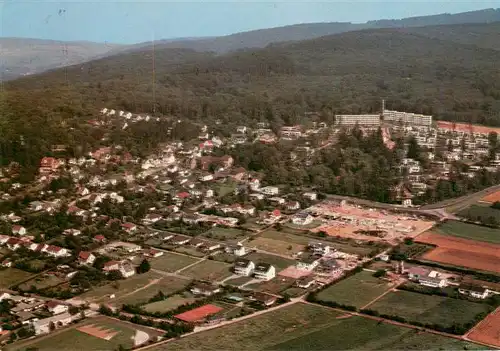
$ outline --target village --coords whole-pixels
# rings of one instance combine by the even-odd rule
[[[408,114],[384,109],[381,115],[340,115],[330,127],[324,122],[303,126],[283,126],[277,134],[264,122],[252,127],[238,126],[230,137],[212,134],[210,126],[200,126],[198,138],[189,142],[174,141],[162,144],[155,153],[141,159],[119,145],[105,145],[79,158],[57,157],[65,152],[65,145],[54,145],[52,154],[41,159],[36,183],[24,184],[14,181],[15,167],[1,169],[1,200],[6,203],[22,197],[23,201],[1,214],[0,238],[1,286],[0,304],[4,317],[0,338],[4,344],[75,327],[81,332],[101,339],[112,340],[115,320],[135,335],[133,348],[209,328],[297,301],[352,307],[373,315],[372,304],[399,289],[477,304],[489,313],[490,300],[500,293],[499,282],[469,272],[428,265],[425,257],[442,246],[431,242],[430,233],[444,219],[434,214],[419,211],[414,202],[440,179],[448,179],[453,161],[462,161],[469,166],[462,173],[471,178],[481,175],[483,171],[498,172],[500,153],[488,161],[494,130],[441,122],[433,123],[431,116]],[[269,185],[262,175],[239,166],[226,150],[248,143],[295,143],[289,160],[306,167],[318,151],[335,143],[341,128],[361,128],[365,133],[381,128],[387,148],[394,147],[393,136],[413,137],[424,152],[425,162],[405,156],[398,167],[401,174],[399,185],[395,187],[392,209],[385,209],[361,205],[354,201],[334,199],[310,186]],[[154,123],[158,118],[103,108],[96,119],[88,122],[96,128],[106,128],[107,123],[119,121],[124,129],[135,123]],[[366,302],[359,304],[338,290],[349,281],[376,292]],[[489,246],[490,260],[500,259],[495,246]],[[451,326],[435,328],[452,334]],[[475,314],[463,323],[481,320]]]

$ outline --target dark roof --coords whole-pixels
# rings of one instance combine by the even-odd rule
[[[271,264],[265,263],[258,263],[257,265],[256,263],[255,271],[258,272],[266,272],[271,268]]]
[[[473,284],[467,283],[462,283],[461,285],[460,283],[459,289],[476,292],[481,294],[485,292],[487,289]]]
[[[239,259],[237,259],[234,264],[238,267],[248,267],[251,261],[247,259],[241,258]]]

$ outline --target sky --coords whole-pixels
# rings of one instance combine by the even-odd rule
[[[455,13],[490,8],[500,8],[500,0],[476,1],[445,0],[438,1],[410,0],[388,1],[376,0],[324,1],[320,2],[308,1],[292,1],[236,0],[219,2],[202,0],[195,1],[133,0],[103,0],[99,1],[75,0],[58,1],[46,0],[0,0],[0,37],[19,37],[74,41],[79,40],[126,44],[148,41],[154,39],[219,36],[243,31],[301,23],[322,22],[348,22],[361,23],[369,20],[390,19],[445,13]]]

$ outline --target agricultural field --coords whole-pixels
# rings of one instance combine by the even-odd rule
[[[255,278],[253,278],[251,277],[242,276],[228,280],[225,281],[225,285],[226,284],[234,286],[239,286],[249,282]]]
[[[8,288],[32,277],[34,274],[27,272],[14,268],[0,269],[0,288]]]
[[[495,229],[487,227],[466,223],[458,221],[449,220],[440,224],[432,229],[433,233],[457,237],[467,239],[481,241],[494,244],[500,244],[500,229]],[[493,210],[498,211],[500,215],[500,210]]]
[[[477,314],[489,311],[488,304],[471,302],[470,301],[444,297],[435,295],[429,295],[400,290],[391,292],[375,302],[368,308],[383,314],[398,316],[404,318],[408,321],[418,321],[422,323],[437,324],[446,327],[450,327],[454,324],[464,324],[472,321]]]
[[[160,290],[163,294],[168,295],[181,290],[188,286],[191,281],[192,280],[175,277],[171,277],[167,276],[160,279],[157,283],[143,288],[135,293],[125,295],[120,298],[113,300],[113,304],[141,304],[146,303],[150,299],[156,295],[157,295]]]
[[[284,258],[280,256],[277,256],[263,253],[253,252],[246,256],[245,255],[245,259],[251,260],[255,263],[267,263],[273,265],[276,269],[276,273],[290,266],[295,265],[296,261],[291,259]]]
[[[174,250],[175,252],[188,255],[195,257],[200,258],[204,257],[206,254],[198,250],[197,249],[197,248],[190,246],[178,246],[180,247],[175,247]],[[161,247],[166,248],[170,247],[166,245],[165,246],[161,246]]]
[[[257,291],[265,292],[278,295],[281,292],[289,288],[294,284],[296,280],[292,278],[278,276],[268,281],[246,285],[245,287]]]
[[[86,292],[78,297],[78,299],[86,300],[89,302],[94,302],[96,303],[105,301],[109,302],[110,295],[115,295],[116,299],[121,301],[125,297],[130,296],[146,289],[150,286],[155,286],[154,284],[158,283],[164,276],[158,273],[157,273],[151,271],[146,273],[135,275],[127,279],[114,282],[98,287]],[[155,293],[156,295],[157,289]]]
[[[432,334],[417,332],[413,330],[360,317],[343,314],[321,306],[300,303],[296,303],[286,307],[235,323],[196,334],[154,347],[150,350],[157,351],[171,350],[184,351],[200,349],[203,344],[203,350],[210,351],[226,350],[230,344],[232,349],[245,351],[260,350],[343,350],[351,349],[366,350],[427,349],[425,350],[456,349],[485,349],[475,344]]]
[[[179,294],[180,295],[175,295],[167,298],[167,299],[150,303],[143,306],[142,307],[145,311],[153,313],[156,312],[165,312],[176,309],[178,307],[185,304],[189,304],[195,302],[197,299],[192,296],[187,297]]]
[[[188,256],[180,254],[177,254],[169,252],[165,252],[162,256],[156,258],[150,259],[151,268],[167,272],[174,272],[190,265],[199,261],[198,259]]]
[[[201,262],[182,271],[182,275],[192,278],[196,280],[202,280],[217,281],[222,280],[232,275],[232,265],[222,262],[211,260],[205,260]]]
[[[369,303],[392,287],[389,282],[373,276],[373,272],[363,271],[359,273],[332,285],[316,294],[318,299],[324,301],[330,301],[345,305],[350,305],[358,308],[362,308]]]
[[[402,243],[394,248],[392,253],[395,257],[395,259],[399,259],[404,260],[408,258],[416,258],[420,256],[433,249],[433,247],[428,245],[416,243],[412,243],[410,246],[406,244]]]
[[[76,324],[68,329],[63,329],[41,337],[27,341],[13,344],[6,348],[7,351],[19,351],[29,349],[40,351],[53,351],[54,349],[62,351],[91,351],[95,350],[106,351],[115,351],[121,345],[127,349],[141,345],[162,335],[161,331],[105,317],[98,317],[85,320],[84,322]]]
[[[26,291],[30,290],[32,286],[39,290],[54,287],[67,281],[54,275],[45,274],[37,276],[34,278],[23,283],[18,286],[22,291]]]
[[[498,309],[489,315],[482,321],[476,326],[473,329],[468,335],[468,338],[475,341],[482,342],[487,344],[496,346],[496,347],[500,348],[500,309]]]
[[[488,225],[500,225],[500,209],[491,208],[490,206],[486,205],[477,205],[475,204],[455,214],[458,216],[465,218],[470,221],[477,222]]]
[[[210,239],[214,239],[220,241],[233,241],[237,239],[242,239],[253,234],[250,232],[234,228],[214,227],[207,232],[202,234],[202,236]]]
[[[417,238],[418,242],[433,245],[438,247],[421,256],[424,260],[428,260],[454,266],[465,267],[478,270],[500,273],[500,267],[498,263],[500,259],[500,245],[479,241],[465,239],[454,236],[444,235],[428,232],[421,235]]]

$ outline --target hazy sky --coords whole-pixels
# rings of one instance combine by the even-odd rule
[[[78,0],[55,1],[47,0],[0,0],[1,29],[0,37],[25,37],[64,40],[87,40],[101,42],[132,43],[152,40],[153,32],[156,39],[165,38],[224,35],[242,31],[300,23],[315,22],[365,22],[369,20],[417,16],[447,12],[452,13],[488,8],[500,8],[500,0],[481,1],[439,1],[405,0],[395,1],[365,0],[309,2],[301,1],[252,1],[238,0],[217,2],[205,1],[176,1],[106,0],[96,1]]]

